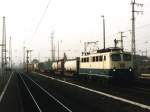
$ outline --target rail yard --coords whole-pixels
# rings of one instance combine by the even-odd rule
[[[0,17],[0,24],[2,27],[0,34],[2,33],[2,38],[0,42],[0,108],[0,112],[150,112],[150,50],[149,46],[150,40],[149,31],[150,26],[149,21],[150,17],[149,12],[150,1],[142,0],[143,4],[138,0],[128,0],[124,1],[116,0],[94,0],[96,1],[88,0],[44,0],[46,1],[38,0],[23,0],[20,2],[17,0],[11,1],[5,0],[7,1],[0,1],[0,14],[4,14],[5,16]],[[8,35],[11,35],[8,40]],[[142,17],[138,16],[143,14]]]
[[[150,111],[149,100],[150,96],[149,94],[150,90],[149,87],[136,85],[129,87],[112,86],[106,87],[101,86],[100,83],[96,82],[93,80],[88,80],[88,81],[76,79],[75,81],[72,77],[66,77],[50,75],[49,76],[44,74],[36,73],[27,73],[17,72],[10,75],[10,77],[9,84],[7,88],[7,90],[2,99],[0,109],[2,109],[5,111],[14,111],[18,112],[23,111],[41,112],[41,111],[45,112],[52,111],[72,112],[77,111],[97,112],[101,111],[105,112],[107,111],[112,112],[117,111],[122,112],[126,111],[131,112],[148,112]],[[20,97],[14,97],[17,94],[10,94],[12,88],[15,90],[19,88],[19,90],[15,91]],[[13,82],[14,79],[17,86],[15,86],[11,87]],[[10,100],[15,101],[17,101],[16,103],[12,104],[8,101]],[[13,100],[9,97],[13,97]],[[17,110],[16,108],[12,107],[17,107]],[[110,107],[112,108],[107,108]]]

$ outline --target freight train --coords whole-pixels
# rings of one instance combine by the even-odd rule
[[[51,67],[52,63],[48,61],[49,62],[44,62],[34,63],[28,64],[28,71],[31,72],[35,72],[46,73],[50,73],[52,71]],[[27,69],[27,64],[25,69],[26,71]]]
[[[119,48],[109,48],[105,49],[98,50],[94,53],[85,53],[81,56],[75,59],[66,60],[62,59],[63,60],[58,60],[52,63],[52,71],[56,74],[66,75],[73,76],[77,75],[80,76],[91,77],[95,77],[103,79],[111,80],[116,81],[130,81],[134,79],[135,78],[134,74],[133,61],[132,55],[128,52],[126,52]]]
[[[52,63],[52,69],[53,73],[58,74],[69,76],[74,76],[79,74],[80,60],[80,58],[78,57],[74,59],[63,60],[65,59],[58,60]]]

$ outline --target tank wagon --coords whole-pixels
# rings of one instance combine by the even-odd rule
[[[108,79],[117,81],[132,80],[134,79],[134,72],[132,55],[128,52],[126,52],[119,48],[109,48],[105,49],[98,50],[94,53],[88,53],[84,54],[78,58],[64,61],[57,61],[57,67],[54,66],[55,64],[56,66],[56,62],[53,63],[53,67],[52,66],[53,71],[60,71],[60,69],[64,72],[60,72],[65,75],[68,75],[69,72],[71,75],[72,76],[76,74],[80,76],[95,77],[97,77],[103,79]]]
[[[66,60],[64,64],[64,75],[73,76],[74,75],[78,75],[79,73],[79,63],[80,65],[79,61],[80,63],[80,58],[78,57],[74,59],[72,59]]]
[[[64,73],[64,59],[62,59],[60,60],[54,61],[52,64],[52,70],[55,74],[59,74],[63,75]]]
[[[52,70],[55,71],[57,70],[57,62],[53,62],[52,65]]]
[[[41,63],[34,64],[34,68],[36,72],[37,71],[43,73],[49,73],[51,70],[51,63],[47,62],[39,62]]]

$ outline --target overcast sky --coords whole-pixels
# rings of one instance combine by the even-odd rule
[[[45,60],[51,56],[51,52],[50,51],[51,47],[50,42],[50,36],[52,31],[54,31],[54,37],[55,43],[62,41],[60,44],[60,56],[63,52],[67,53],[68,57],[72,58],[80,55],[83,50],[83,43],[86,41],[100,41],[99,48],[102,48],[103,44],[102,25],[102,20],[101,15],[105,15],[106,25],[106,46],[109,47],[114,45],[113,41],[115,37],[119,39],[118,32],[123,31],[126,36],[124,39],[124,48],[130,51],[131,36],[129,31],[131,28],[131,0],[49,0],[0,0],[0,32],[2,36],[2,17],[4,16],[6,17],[6,21],[7,41],[11,35],[12,39],[13,47],[13,56],[15,60],[22,60],[23,51],[23,44],[29,49],[33,49],[32,57],[34,58],[40,56],[40,60]],[[144,15],[139,14],[138,16],[136,13],[136,43],[137,51],[142,50],[148,49],[149,55],[150,55],[150,22],[150,0],[136,0],[137,3],[143,3],[145,7],[135,7],[136,10],[144,10]],[[145,41],[149,41],[149,42],[145,44]],[[49,7],[46,9],[49,2]],[[44,14],[45,11],[47,12]]]

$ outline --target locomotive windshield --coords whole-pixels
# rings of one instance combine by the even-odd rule
[[[112,61],[121,61],[121,55],[119,54],[112,54],[111,57]]]
[[[131,55],[129,54],[123,54],[123,60],[126,61],[131,61]]]

